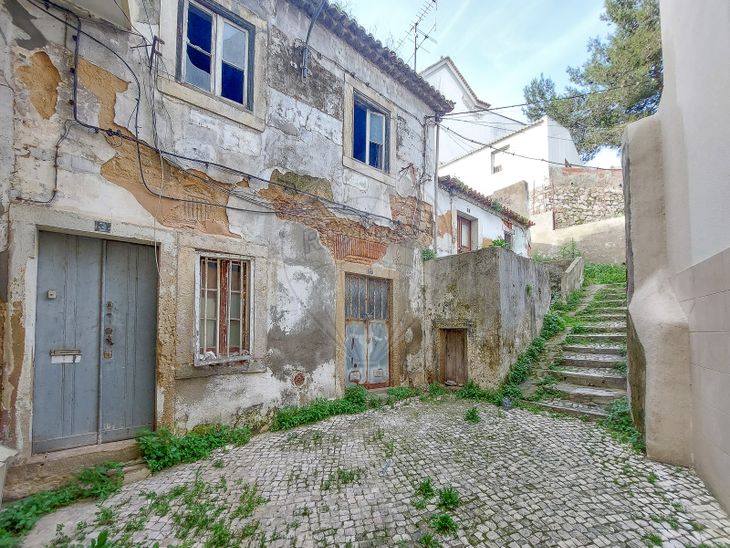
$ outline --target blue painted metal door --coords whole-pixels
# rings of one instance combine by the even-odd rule
[[[346,381],[347,385],[362,384],[369,388],[390,386],[389,358],[390,354],[389,333],[390,286],[388,280],[347,274],[345,284],[345,307]]]
[[[39,238],[33,408],[33,451],[37,453],[93,444],[132,437],[141,426],[153,427],[154,407],[156,299],[157,286],[153,247],[41,231]]]

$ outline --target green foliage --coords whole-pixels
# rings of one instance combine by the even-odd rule
[[[582,255],[581,251],[578,248],[576,243],[573,238],[569,243],[567,243],[560,248],[559,254],[561,259],[574,259]]]
[[[420,392],[418,389],[410,387],[400,386],[402,387],[396,387],[388,388],[386,392],[390,401],[398,401],[409,398],[418,396]]]
[[[431,383],[428,387],[427,392],[429,396],[433,397],[437,397],[446,394],[446,389],[438,383]]]
[[[431,527],[439,533],[444,534],[452,534],[457,531],[457,527],[455,522],[449,515],[445,514],[434,514],[431,519]]]
[[[507,243],[504,239],[497,238],[492,241],[492,247],[496,247],[507,248],[509,247]]]
[[[476,407],[471,407],[467,412],[465,416],[465,420],[466,422],[475,423],[473,424],[479,423],[481,419],[479,415]]]
[[[436,256],[436,254],[434,250],[430,248],[423,248],[421,252],[421,257],[424,262],[427,261],[434,259]]]
[[[632,421],[628,401],[624,398],[614,402],[609,409],[608,417],[599,421],[599,424],[608,430],[612,437],[621,442],[629,444],[636,451],[645,451],[645,443],[641,433],[637,431]]]
[[[330,475],[327,479],[323,480],[321,486],[322,490],[328,490],[333,488],[340,489],[343,485],[347,485],[353,483],[357,483],[364,476],[365,470],[361,468],[355,468],[353,469],[339,469]]]
[[[122,484],[123,478],[122,466],[118,463],[107,463],[81,471],[73,480],[63,487],[38,493],[19,501],[6,505],[0,513],[0,546],[14,546],[20,543],[21,538],[30,531],[42,516],[81,499],[92,498],[105,498],[119,490]]]
[[[245,445],[250,439],[251,435],[250,430],[246,427],[237,428],[220,424],[212,425],[198,425],[187,434],[180,436],[173,434],[168,428],[161,428],[156,431],[147,431],[140,435],[137,440],[143,457],[150,470],[154,472],[182,463],[193,462],[209,456],[214,449],[230,444],[237,445]]]
[[[427,533],[422,536],[419,542],[419,546],[426,548],[439,548],[441,545],[434,537],[431,533]]]
[[[612,264],[586,263],[584,269],[584,285],[607,284],[626,284],[626,267],[622,264]]]
[[[541,75],[524,88],[526,107],[522,110],[531,122],[548,115],[569,129],[584,160],[590,160],[602,146],[619,147],[625,125],[657,111],[663,84],[663,73],[658,0],[604,0],[605,11],[600,18],[612,25],[612,32],[605,41],[598,38],[591,39],[587,45],[589,60],[581,67],[568,68],[571,84],[563,93],[558,93],[552,80]]]
[[[658,534],[654,533],[649,533],[641,537],[646,546],[651,547],[658,547],[663,545],[662,539]]]
[[[427,478],[422,480],[416,489],[417,494],[426,499],[433,497],[435,493],[431,479]]]
[[[455,508],[459,505],[460,501],[460,497],[456,489],[452,487],[446,487],[448,488],[441,489],[438,494],[438,507],[446,510],[450,510]]]
[[[376,408],[383,405],[383,399],[376,397],[371,397],[363,386],[357,385],[346,388],[343,399],[330,400],[318,399],[304,406],[298,407],[284,407],[278,410],[273,422],[272,431],[285,430],[306,424],[317,422],[336,415],[361,413],[370,408]],[[394,387],[387,390],[389,403],[416,396],[420,393],[417,389],[406,387]]]

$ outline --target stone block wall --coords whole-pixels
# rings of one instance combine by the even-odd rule
[[[622,171],[618,169],[612,170],[598,170],[590,168],[576,167],[550,167],[551,202],[554,213],[554,228],[558,229],[613,218],[624,216],[624,205]],[[540,202],[545,201],[543,195]]]

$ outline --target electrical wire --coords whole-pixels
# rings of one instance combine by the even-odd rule
[[[139,138],[139,104],[141,100],[142,90],[138,76],[126,60],[113,49],[97,38],[82,29],[81,17],[71,10],[48,0],[43,2],[76,18],[74,56],[72,101],[74,122],[84,128],[135,143],[137,152],[138,164],[141,181],[146,190],[156,196],[177,201],[253,213],[280,213],[267,204],[261,203],[263,207],[270,207],[269,211],[243,208],[231,205],[167,195],[156,191],[149,186],[144,175],[141,147],[145,147],[154,151],[179,160],[202,164],[208,168],[212,166],[224,170],[242,177],[281,187],[289,191],[308,196],[329,208],[364,219],[374,218],[383,220],[397,227],[403,227],[402,221],[378,214],[369,212],[295,188],[289,185],[261,177],[215,162],[192,157],[156,148]],[[137,94],[134,115],[135,120],[133,137],[118,130],[93,125],[79,119],[77,109],[79,45],[82,34],[113,54],[129,70],[137,88]],[[71,23],[53,14],[34,0],[28,0],[28,2],[58,21],[68,26],[73,26]],[[282,213],[297,216],[296,210],[288,211],[284,209]],[[238,194],[233,195],[247,201],[249,197]],[[427,232],[419,228],[411,227],[415,231]]]
[[[538,158],[524,155],[513,152],[485,143],[471,139],[443,125],[439,126],[448,133],[450,133],[466,141],[479,145],[484,148],[492,149],[501,153],[529,160],[537,161],[558,166],[566,167],[565,162],[558,162],[552,161],[542,158]],[[582,165],[578,166],[570,166],[605,171],[614,171],[614,168],[604,168],[592,166],[587,166]]]
[[[524,102],[505,106],[491,107],[484,109],[476,109],[474,110],[446,113],[440,116],[443,118],[450,118],[454,116],[486,112],[490,112],[528,106],[534,106],[539,104],[532,102]],[[552,101],[561,101],[588,97],[594,95],[606,93],[639,85],[644,85],[646,82],[637,82],[620,86],[610,87],[603,90],[594,91],[562,97],[557,97]]]

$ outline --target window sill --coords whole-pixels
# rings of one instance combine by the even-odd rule
[[[187,365],[180,368],[176,371],[175,379],[186,379],[199,378],[222,375],[248,374],[263,373],[269,369],[260,361],[247,357],[242,357],[238,359],[213,360],[195,365]]]
[[[370,178],[371,178],[383,183],[395,186],[395,182],[392,176],[386,172],[373,167],[348,156],[343,156],[343,166],[344,166]]]
[[[159,88],[162,93],[221,116],[259,131],[263,131],[265,127],[265,122],[263,118],[256,115],[256,104],[253,112],[249,111],[242,106],[237,106],[224,99],[211,95],[193,87],[168,78],[159,78],[158,83]]]

